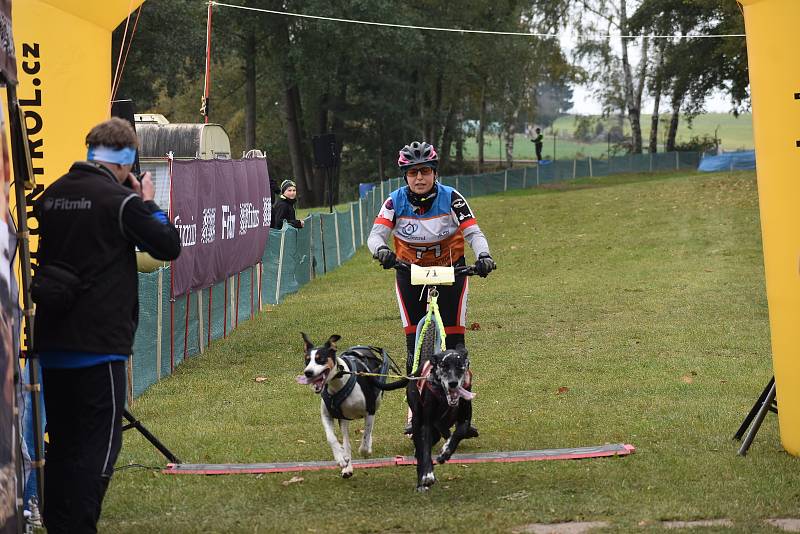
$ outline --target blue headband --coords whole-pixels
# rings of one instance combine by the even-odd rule
[[[88,148],[87,161],[99,161],[124,165],[131,165],[135,162],[136,154],[136,149],[132,147],[127,147],[119,149],[102,145],[93,145]]]

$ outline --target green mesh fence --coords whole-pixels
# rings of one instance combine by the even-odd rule
[[[381,205],[392,191],[404,185],[404,179],[399,177],[379,183],[357,202],[350,203],[346,211],[331,213],[314,213],[306,218],[302,229],[286,226],[281,230],[270,230],[270,237],[260,263],[211,287],[170,300],[170,268],[164,268],[152,273],[139,273],[140,314],[131,363],[131,391],[134,398],[140,395],[152,384],[171,373],[184,359],[200,354],[211,341],[228,336],[237,325],[253,317],[263,304],[277,304],[313,279],[335,269],[354,255],[357,249],[364,245]],[[671,170],[696,169],[702,156],[698,153],[673,152],[622,156],[605,159],[590,158],[547,162],[533,167],[518,168],[478,175],[460,175],[441,177],[441,182],[457,189],[468,198],[510,190],[541,186],[564,180],[631,172],[642,173]]]

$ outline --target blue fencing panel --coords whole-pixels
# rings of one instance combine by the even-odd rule
[[[132,387],[133,396],[138,397],[148,387],[157,381],[159,376],[157,361],[158,339],[156,335],[158,328],[158,304],[159,294],[158,289],[159,271],[149,273],[139,273],[138,278],[139,314],[139,325],[134,339],[133,354],[131,359]]]
[[[310,226],[312,218],[308,217],[305,221],[306,226],[302,230],[297,232],[296,240],[297,262],[294,275],[297,282],[298,286],[306,285],[315,275],[314,268],[314,259],[311,244],[312,230]]]
[[[315,276],[319,276],[324,275],[326,271],[325,267],[324,254],[323,233],[322,229],[321,214],[317,213],[313,213],[310,218],[310,222],[307,220],[307,225],[311,231],[310,235],[311,253],[312,257],[311,259],[314,270]]]
[[[336,220],[336,227],[338,234],[338,240],[340,252],[340,264],[352,257],[355,253],[356,246],[354,233],[355,229],[355,221],[350,210],[345,212],[335,212]]]
[[[243,323],[250,319],[257,311],[257,296],[254,289],[257,283],[255,274],[257,270],[252,267],[243,271],[237,275],[238,303],[238,322]]]
[[[329,272],[335,269],[339,264],[339,253],[337,241],[335,214],[326,213],[320,215],[322,234],[322,241],[324,257],[325,272]]]
[[[591,158],[591,176],[596,177],[605,176],[609,174],[609,163],[607,159],[603,159]]]

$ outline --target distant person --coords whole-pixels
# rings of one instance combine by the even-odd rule
[[[304,227],[304,222],[297,219],[294,204],[296,203],[297,191],[295,182],[287,179],[282,182],[280,188],[280,195],[273,208],[270,228],[278,229],[282,228],[284,219],[290,225],[298,229]]]
[[[541,132],[541,128],[536,128],[535,131],[537,136],[530,140],[534,143],[536,154],[537,162],[543,161],[542,160],[543,139],[543,135]]]

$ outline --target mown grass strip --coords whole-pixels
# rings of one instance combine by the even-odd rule
[[[463,442],[459,453],[537,449],[626,442],[638,447],[631,457],[592,460],[436,467],[438,482],[429,494],[414,493],[415,473],[411,467],[358,471],[351,480],[342,480],[334,472],[302,473],[303,481],[284,485],[293,475],[173,477],[142,469],[120,470],[112,481],[100,527],[102,532],[236,532],[411,531],[507,532],[519,525],[565,521],[608,521],[607,531],[660,530],[660,521],[726,518],[733,522],[732,532],[768,532],[764,518],[796,516],[800,485],[798,462],[780,449],[776,417],[768,416],[747,458],[737,457],[732,435],[772,373],[755,178],[752,173],[631,175],[581,180],[546,189],[518,191],[470,200],[501,269],[486,279],[470,279],[469,321],[477,327],[466,334],[475,376],[475,420],[482,437]],[[390,273],[381,270],[362,249],[353,260],[245,324],[144,394],[131,410],[185,462],[270,462],[331,459],[320,422],[318,398],[293,380],[302,368],[300,330],[318,341],[340,333],[343,345],[367,343],[385,347],[398,359],[404,350]],[[376,421],[374,457],[412,454],[410,441],[401,435],[406,412],[402,393],[388,393]],[[140,435],[128,432],[119,464],[165,465],[163,459]]]

